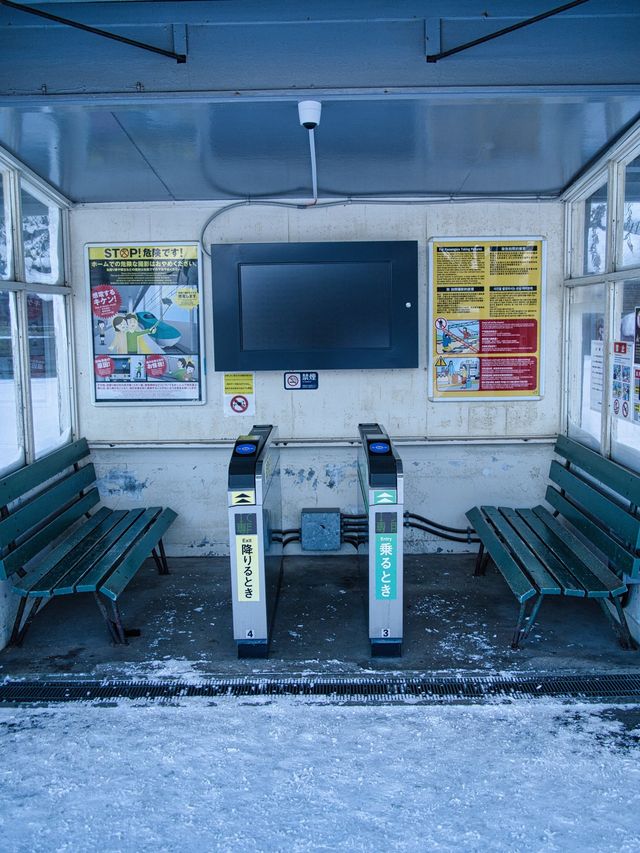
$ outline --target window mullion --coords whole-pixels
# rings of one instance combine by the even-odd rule
[[[604,373],[603,380],[603,393],[601,427],[601,451],[603,456],[610,457],[611,453],[611,435],[612,431],[611,414],[612,384],[613,346],[616,336],[614,310],[615,289],[616,285],[614,281],[608,280],[606,284],[605,299],[605,345],[603,349],[603,369]]]
[[[605,271],[608,273],[615,271],[616,255],[616,241],[618,214],[617,199],[618,201],[616,173],[616,162],[610,162],[608,170],[607,185],[608,189],[607,194],[607,212],[606,251],[606,258]]]
[[[24,254],[22,242],[22,222],[20,184],[20,178],[17,172],[10,170],[8,178],[8,188],[13,256],[13,276],[15,280],[21,282],[25,281],[25,277]]]
[[[16,311],[18,335],[18,371],[21,390],[23,430],[26,462],[29,463],[35,460],[35,449],[30,369],[29,333],[28,326],[27,293],[23,291],[15,293],[16,303]]]

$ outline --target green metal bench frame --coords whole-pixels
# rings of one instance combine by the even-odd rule
[[[622,598],[627,592],[625,577],[633,579],[640,577],[640,476],[565,436],[558,436],[554,450],[564,463],[552,460],[545,498],[553,512],[540,505],[531,509],[479,506],[465,513],[481,542],[474,573],[475,577],[483,574],[491,557],[521,606],[512,642],[512,648],[518,648],[529,635],[537,617],[544,597],[553,595],[596,599],[623,647],[629,649],[636,649],[622,605]]]
[[[14,591],[20,600],[9,644],[20,645],[43,602],[58,596],[92,591],[114,643],[127,643],[127,638],[118,607],[118,599],[147,557],[152,555],[160,575],[169,573],[162,537],[177,515],[172,509],[159,507],[113,510],[103,506],[96,508],[100,501],[94,466],[88,461],[89,451],[86,439],[80,439],[7,476],[0,480],[0,579],[12,578]]]

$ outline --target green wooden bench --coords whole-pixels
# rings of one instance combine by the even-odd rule
[[[530,634],[544,597],[559,596],[596,599],[625,649],[635,647],[622,606],[622,598],[628,590],[624,578],[636,579],[640,571],[640,476],[565,436],[558,436],[554,452],[565,461],[552,460],[549,475],[552,485],[548,486],[545,497],[553,512],[540,505],[530,509],[481,506],[472,508],[466,515],[481,541],[474,574],[483,575],[490,556],[519,602],[520,608],[512,645],[516,649]]]
[[[177,516],[173,510],[160,507],[113,510],[101,507],[92,512],[100,502],[94,466],[87,462],[89,451],[87,440],[81,439],[50,454],[0,480],[0,579],[12,578],[13,591],[21,597],[9,643],[20,645],[30,624],[43,603],[54,597],[86,592],[92,592],[115,643],[125,643],[127,634],[123,626],[118,607],[118,599],[147,557],[152,555],[160,574],[168,574],[168,567],[161,537]]]

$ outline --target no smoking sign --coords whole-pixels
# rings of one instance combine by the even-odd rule
[[[284,375],[284,386],[285,390],[314,390],[318,389],[318,373],[313,371],[303,371],[301,372],[286,372]]]

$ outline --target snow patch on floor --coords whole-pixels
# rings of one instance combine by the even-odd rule
[[[3,804],[0,813],[2,850],[113,851],[376,851],[386,849],[402,851],[637,851],[640,846],[640,706],[603,707],[541,700],[474,706],[358,706],[304,701],[289,698],[225,699],[214,702],[77,704],[25,709],[0,708],[0,778]]]

